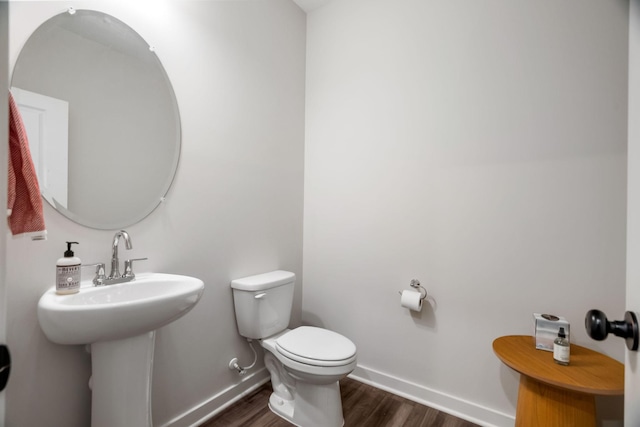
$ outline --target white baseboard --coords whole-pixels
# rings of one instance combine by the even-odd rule
[[[514,417],[451,395],[435,390],[359,365],[348,377],[416,402],[447,413],[457,417],[485,427],[512,427],[516,421]]]
[[[348,377],[383,390],[485,427],[512,427],[516,421],[514,417],[457,397],[359,365]],[[195,427],[199,426],[270,380],[269,373],[264,367],[244,379],[238,384],[229,387],[182,414],[163,424],[159,427]]]
[[[159,427],[196,427],[202,424],[236,402],[252,392],[270,380],[269,372],[264,367],[254,373],[246,377],[239,383],[231,386],[220,392],[194,407],[163,424]]]

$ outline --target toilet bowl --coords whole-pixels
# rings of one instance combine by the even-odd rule
[[[260,341],[265,351],[265,363],[270,373],[274,392],[270,398],[269,405],[272,411],[293,423],[302,427],[343,426],[342,407],[338,381],[353,371],[356,365],[355,345],[348,339],[334,332],[320,328],[304,326],[287,331]]]
[[[300,427],[340,427],[344,424],[339,386],[339,381],[356,368],[356,346],[347,338],[330,330],[309,326],[287,329],[289,321],[293,297],[294,274],[286,271],[275,271],[232,281],[236,317],[240,334],[247,338],[259,340],[264,350],[265,365],[270,374],[273,390],[269,400],[269,407],[273,412]]]

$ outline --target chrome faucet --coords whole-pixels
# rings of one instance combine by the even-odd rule
[[[125,242],[125,246],[127,250],[131,250],[133,246],[132,245],[130,236],[125,230],[121,230],[115,233],[112,244],[111,270],[109,276],[105,276],[105,263],[83,264],[83,267],[96,266],[96,274],[93,280],[94,286],[108,285],[127,282],[131,281],[135,279],[135,275],[133,271],[133,262],[136,261],[146,260],[147,258],[126,259],[124,263],[125,272],[120,275],[119,264],[118,249],[121,236]]]
[[[124,238],[126,250],[132,250],[132,245],[131,240],[129,234],[125,230],[121,230],[116,232],[113,239],[112,246],[111,271],[107,279],[108,280],[118,279],[122,277],[119,271],[119,266],[118,249],[120,237]]]

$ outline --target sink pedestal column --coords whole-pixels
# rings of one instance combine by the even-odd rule
[[[92,404],[91,427],[152,427],[151,414],[151,388],[155,334],[155,330],[138,336],[113,341],[99,342],[91,344],[92,371]]]

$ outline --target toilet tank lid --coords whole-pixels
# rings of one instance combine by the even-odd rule
[[[231,287],[234,289],[248,291],[259,291],[279,286],[293,282],[295,279],[295,274],[291,272],[280,270],[270,272],[251,276],[231,281]]]

